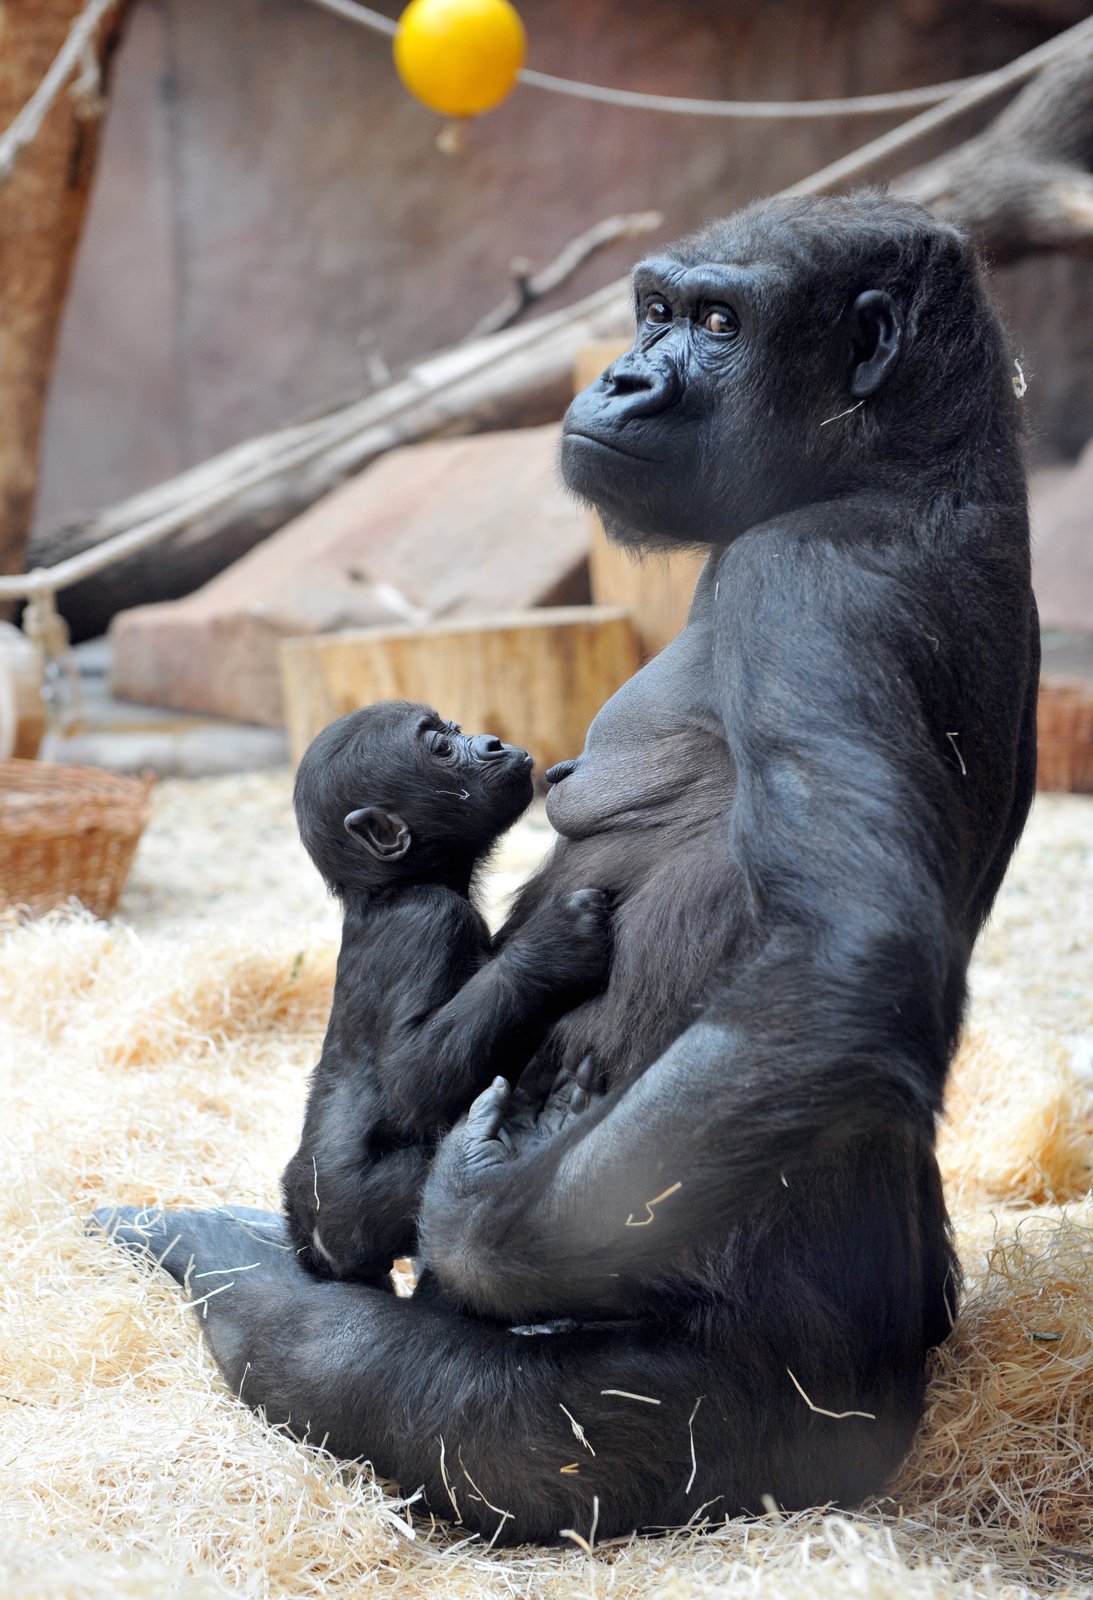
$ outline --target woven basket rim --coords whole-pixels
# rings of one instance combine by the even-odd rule
[[[64,833],[99,831],[122,835],[142,831],[150,814],[150,794],[155,780],[150,776],[137,778],[100,768],[14,758],[0,759],[0,837],[37,835],[44,838]],[[18,796],[32,803],[17,808],[12,803]]]
[[[150,774],[136,777],[100,767],[14,757],[0,758],[0,792],[17,786],[56,792],[74,792],[86,793],[98,791],[137,796],[147,794],[154,785],[154,776]]]

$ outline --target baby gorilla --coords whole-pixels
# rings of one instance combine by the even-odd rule
[[[286,1216],[302,1256],[315,1271],[340,1278],[375,1279],[387,1273],[396,1257],[414,1253],[420,1196],[436,1143],[501,1069],[515,1076],[562,1013],[604,986],[609,966],[609,915],[605,894],[589,888],[552,898],[498,953],[470,895],[475,869],[532,798],[531,755],[492,736],[468,736],[424,705],[387,701],[344,716],[319,733],[304,755],[295,781],[294,804],[302,843],[343,909],[343,929],[331,1012],[320,1059],[311,1081],[301,1143],[281,1179]]]

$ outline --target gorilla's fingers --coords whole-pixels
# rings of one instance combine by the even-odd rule
[[[510,1083],[503,1077],[498,1075],[487,1089],[481,1092],[472,1103],[467,1115],[466,1132],[471,1139],[486,1141],[496,1139],[505,1115],[511,1093]]]

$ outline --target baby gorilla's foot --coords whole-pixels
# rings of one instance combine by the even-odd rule
[[[604,1088],[593,1057],[588,1054],[576,1069],[564,1068],[559,1072],[546,1099],[536,1118],[536,1128],[541,1137],[553,1137],[572,1121],[588,1110],[595,1100],[602,1099]]]
[[[469,1173],[481,1173],[529,1153],[532,1147],[553,1138],[591,1106],[603,1093],[593,1056],[587,1056],[576,1069],[564,1068],[559,1072],[544,1103],[539,1107],[520,1090],[512,1090],[506,1079],[499,1077],[474,1100],[461,1131],[462,1164]]]
[[[512,1159],[518,1153],[511,1131],[506,1125],[506,1116],[513,1104],[513,1091],[506,1078],[499,1076],[472,1103],[463,1124],[452,1131],[445,1142],[445,1146],[459,1145],[459,1167],[469,1176],[478,1176]]]

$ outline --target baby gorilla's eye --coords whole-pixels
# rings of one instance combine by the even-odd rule
[[[739,329],[739,324],[734,314],[727,308],[715,308],[707,313],[702,324],[705,330],[717,335],[725,336],[737,333]]]
[[[453,753],[453,742],[446,734],[434,734],[431,743],[432,753],[443,759],[448,759]]]
[[[664,300],[654,299],[647,304],[645,311],[645,321],[650,324],[661,325],[669,323],[673,320],[671,309]]]

